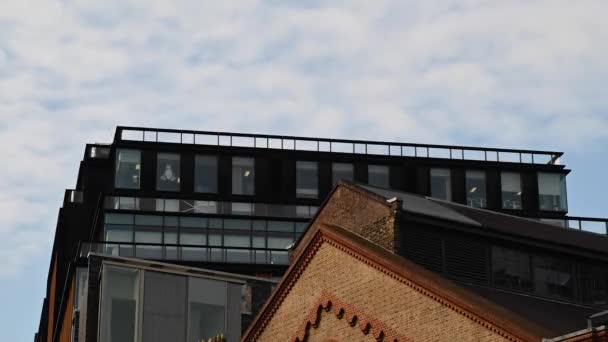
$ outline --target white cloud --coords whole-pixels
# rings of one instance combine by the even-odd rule
[[[8,163],[0,170],[0,247],[5,256],[25,254],[0,266],[0,274],[12,273],[34,256],[47,253],[64,187],[73,187],[85,143],[111,139],[115,124],[380,139],[438,143],[479,144],[535,148],[578,149],[592,143],[608,143],[608,101],[602,91],[608,76],[608,29],[604,21],[608,6],[605,0],[587,1],[546,0],[530,1],[333,1],[328,3],[268,1],[95,1],[0,1],[0,153]]]

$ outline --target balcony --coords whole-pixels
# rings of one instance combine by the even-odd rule
[[[420,144],[389,142],[317,138],[271,135],[228,133],[201,131],[159,129],[135,127],[117,127],[114,142],[138,141],[145,142],[183,144],[275,149],[282,150],[325,152],[423,158],[431,158],[493,162],[509,162],[514,163],[560,165],[561,152],[509,149],[441,145]]]
[[[128,243],[100,241],[102,242],[85,242],[80,245],[79,256],[86,257],[91,253],[106,255],[175,262],[176,261],[219,263],[248,264],[271,265],[289,265],[288,251],[284,249],[252,248],[246,247],[231,247],[209,246],[164,244],[144,243]]]

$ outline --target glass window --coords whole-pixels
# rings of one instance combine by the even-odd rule
[[[227,284],[223,282],[199,278],[189,278],[188,315],[188,342],[196,342],[205,341],[220,334],[226,334],[226,312]]]
[[[368,165],[368,184],[374,186],[384,188],[389,188],[389,167],[384,165]]]
[[[268,232],[268,249],[286,249],[294,243],[294,233],[274,232]]]
[[[105,236],[104,240],[110,242],[124,242],[129,243],[133,242],[133,227],[130,225],[124,225],[106,224],[104,228],[105,228]]]
[[[608,270],[606,267],[602,267],[598,265],[580,264],[580,273],[581,277],[580,284],[580,289],[582,300],[586,303],[596,305],[604,305],[608,304]]]
[[[254,159],[252,158],[232,157],[232,193],[239,195],[252,195],[255,193],[254,176]]]
[[[353,165],[345,163],[332,163],[332,186],[336,186],[340,180],[351,181],[354,179],[353,172]]]
[[[536,256],[534,259],[535,292],[544,296],[550,296],[566,298],[573,298],[573,286],[574,282],[573,275],[573,265],[569,262],[566,261],[548,257],[540,257]]]
[[[150,259],[162,259],[162,247],[159,245],[162,244],[162,232],[161,227],[152,227],[136,226],[135,231],[135,241],[136,245],[135,251],[136,257]]]
[[[144,277],[142,333],[143,333],[142,341],[151,342],[180,341],[184,341],[186,337],[186,323],[187,283],[187,277],[151,271],[146,271]]]
[[[567,211],[566,186],[566,178],[564,174],[554,173],[538,173],[539,206],[541,210],[563,211]]]
[[[132,225],[134,216],[129,214],[118,214],[106,213],[104,217],[105,217],[105,223],[108,224],[123,224]]]
[[[180,191],[180,156],[177,154],[162,153],[158,153],[157,158],[157,190],[164,191]]]
[[[309,161],[296,161],[296,197],[301,198],[318,198],[318,163]]]
[[[194,205],[193,210],[194,213],[202,213],[213,214],[218,213],[218,207],[217,202],[213,201],[194,201]]]
[[[466,187],[467,205],[478,208],[482,208],[486,207],[486,179],[484,171],[480,171],[466,170]]]
[[[501,188],[502,204],[502,208],[507,209],[522,209],[522,193],[521,178],[519,173],[511,172],[501,172]]]
[[[136,150],[118,149],[116,154],[115,177],[115,188],[139,189],[140,187],[141,158],[140,151]]]
[[[530,268],[530,256],[526,253],[511,249],[494,246],[492,248],[492,274],[494,284],[505,287],[523,290],[532,290],[532,282]]]
[[[216,193],[217,191],[218,174],[217,167],[217,156],[205,156],[197,155],[195,158],[195,192],[212,193]]]
[[[430,172],[431,188],[431,196],[440,199],[451,201],[452,197],[451,190],[451,173],[450,169],[445,169],[431,168]]]
[[[140,339],[137,337],[139,323],[138,325],[139,282],[139,271],[126,268],[105,265],[103,268],[102,280],[100,326],[100,342],[125,341],[136,341]]]

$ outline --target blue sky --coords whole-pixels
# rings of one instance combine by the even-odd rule
[[[64,189],[73,187],[86,142],[110,142],[115,125],[129,125],[467,145],[558,150],[566,152],[564,161],[573,171],[568,179],[570,213],[583,216],[608,216],[606,167],[608,152],[608,98],[605,93],[608,71],[608,27],[605,22],[608,4],[605,0],[523,0],[408,1],[404,0],[294,1],[155,1],[20,0],[0,2],[0,153],[6,163],[0,172],[0,301],[0,327],[8,341],[30,341],[37,327],[45,285],[53,233]]]

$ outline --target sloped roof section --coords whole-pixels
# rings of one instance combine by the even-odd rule
[[[599,234],[560,227],[531,219],[521,217],[463,205],[399,191],[383,189],[361,184],[352,184],[387,199],[396,198],[402,201],[402,207],[403,211],[432,218],[446,220],[484,229],[488,229],[497,232],[561,245],[574,247],[608,255],[608,236]]]
[[[480,223],[448,207],[446,207],[435,201],[431,201],[426,197],[418,195],[395,191],[357,184],[359,186],[371,192],[378,194],[388,200],[394,197],[402,201],[402,210],[412,213],[432,216],[437,218],[451,221],[476,226],[481,226]]]

